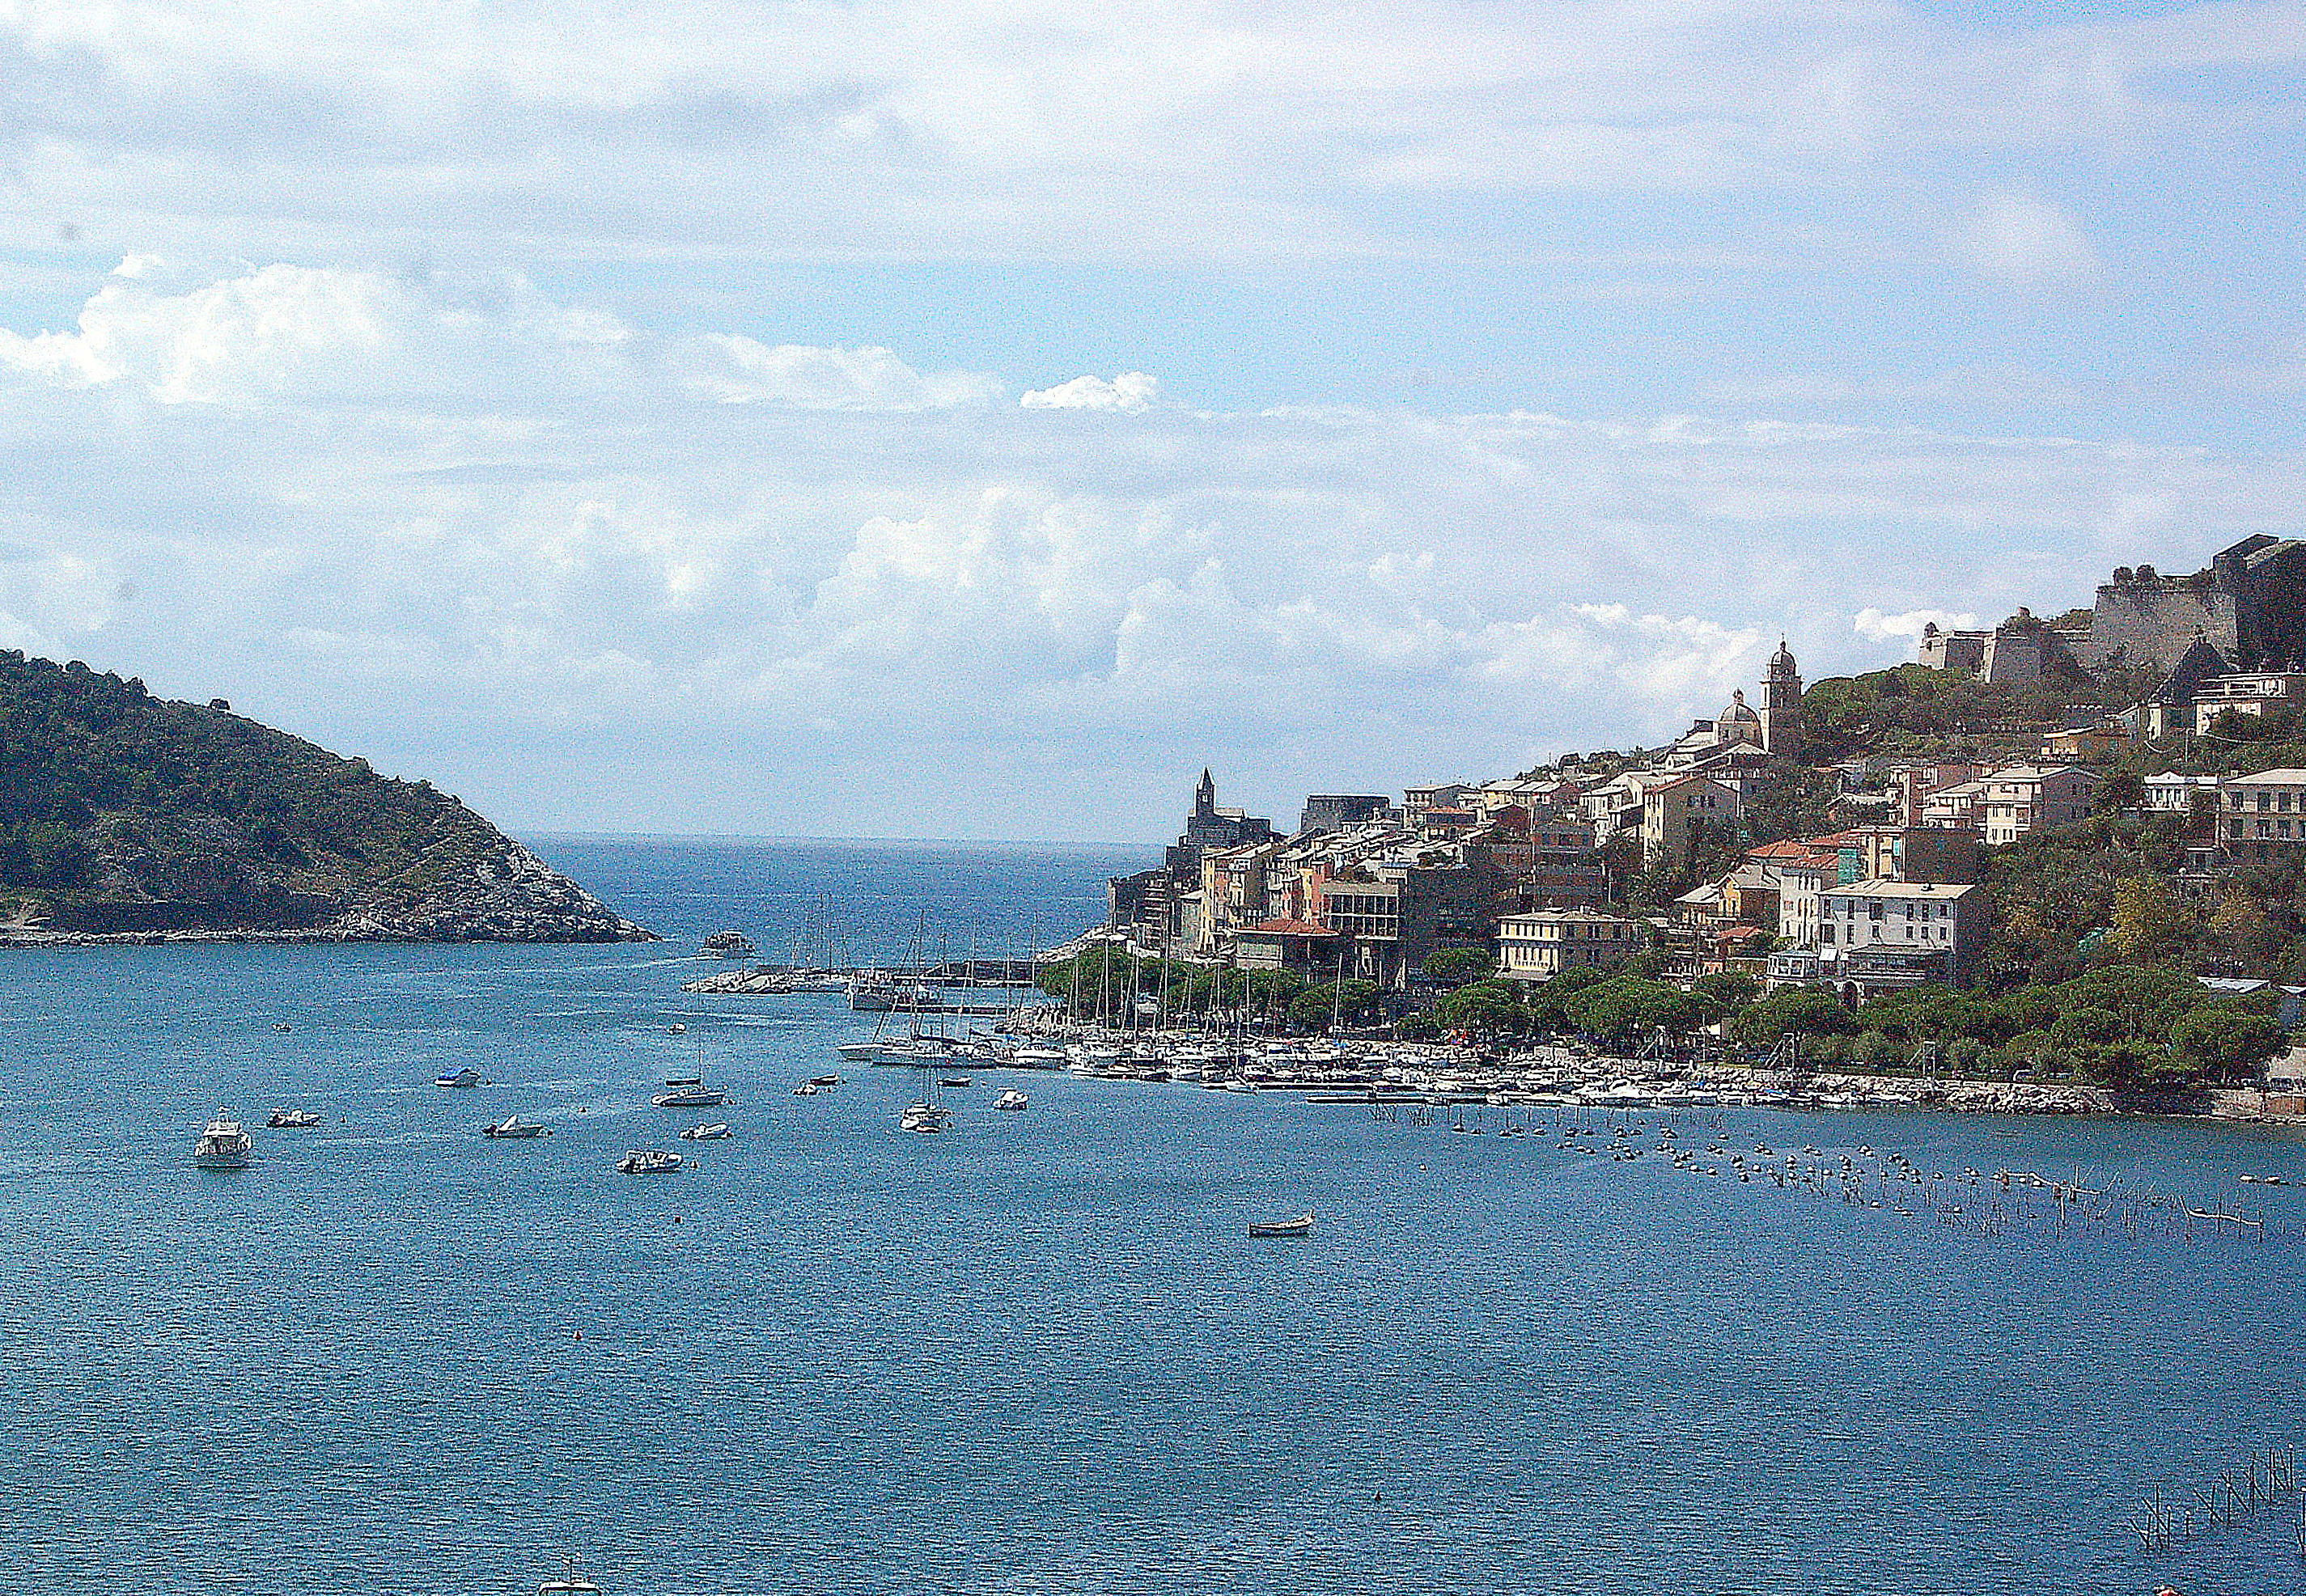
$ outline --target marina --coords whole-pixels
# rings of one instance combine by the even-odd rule
[[[71,954],[23,956],[13,1068],[30,1105],[0,1123],[13,1167],[0,1336],[69,1349],[0,1369],[17,1447],[0,1480],[30,1511],[59,1585],[167,1584],[180,1549],[132,1531],[134,1493],[159,1488],[199,1518],[250,1526],[213,1557],[221,1575],[297,1595],[376,1586],[534,1591],[545,1549],[584,1548],[584,1576],[611,1592],[754,1589],[799,1562],[824,1591],[868,1596],[997,1535],[1020,1577],[1056,1589],[1117,1577],[1193,1596],[1278,1589],[1265,1549],[1286,1536],[1293,1589],[1517,1591],[1534,1567],[1605,1568],[1608,1589],[1960,1590],[1996,1596],[2294,1589],[2296,1523],[2266,1480],[2305,1392],[2291,1303],[2306,1283],[2306,1146],[2275,1126],[1945,1111],[1569,1054],[1489,1060],[1456,1049],[1054,1031],[959,1038],[988,1054],[921,1070],[841,1067],[846,1006],[802,997],[665,1011],[692,953],[624,949],[377,948],[320,965],[298,950],[155,949],[176,977],[116,998],[120,1058],[89,1059],[95,997]],[[255,1131],[257,1157],[232,1177],[187,1168],[188,1126],[234,1100],[324,1105],[328,1134]],[[515,1149],[476,1137],[469,1097],[428,1082],[467,1064],[551,1136]],[[731,1131],[653,1181],[616,1168],[700,1121]],[[235,1308],[169,1320],[189,1252]],[[669,1122],[650,1097],[694,1075],[730,1105]],[[268,1437],[260,1454],[218,1470],[217,1425]],[[2129,1525],[2159,1491],[2170,1532],[2151,1545]],[[1250,1238],[1246,1227],[1311,1217],[1306,1234]],[[295,1011],[293,1037],[245,1018]],[[348,1455],[318,1435],[372,1437]],[[503,1503],[448,1518],[437,1503]]]

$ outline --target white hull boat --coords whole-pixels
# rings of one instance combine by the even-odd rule
[[[239,1122],[220,1113],[208,1123],[195,1143],[194,1163],[204,1169],[238,1169],[246,1167],[251,1158],[253,1142]]]

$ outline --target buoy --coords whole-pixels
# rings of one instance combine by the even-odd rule
[[[581,1328],[573,1331],[573,1338],[577,1341],[582,1341],[582,1333]]]

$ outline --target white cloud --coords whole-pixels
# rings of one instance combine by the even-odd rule
[[[999,394],[998,380],[978,373],[953,371],[925,376],[884,348],[843,349],[788,345],[769,346],[746,337],[715,334],[687,344],[680,353],[686,387],[694,394],[724,402],[775,404],[807,409],[854,410],[919,410],[983,402]]]
[[[1048,388],[1025,392],[1020,402],[1027,409],[1082,409],[1135,412],[1143,410],[1158,400],[1158,380],[1142,372],[1127,371],[1108,381],[1089,374]]]
[[[1344,406],[1208,414],[1167,404],[1103,410],[1087,431],[982,398],[992,379],[927,376],[889,351],[787,348],[705,332],[668,341],[510,285],[427,283],[274,267],[169,287],[163,269],[98,286],[74,331],[7,344],[0,437],[13,464],[0,494],[0,610],[6,635],[84,654],[189,697],[213,695],[444,782],[516,823],[773,831],[1110,834],[1165,824],[1174,770],[1214,760],[1299,789],[1523,766],[1537,749],[1655,742],[1751,683],[1782,630],[1812,679],[1905,658],[1920,621],[2080,602],[2105,568],[2146,559],[2173,569],[2289,512],[2306,487],[2300,457],[1676,414],[1601,422],[1537,412],[1434,417]],[[739,403],[697,383],[754,383]]]
[[[1856,634],[1875,643],[1917,642],[1930,625],[1947,631],[1977,629],[1982,625],[1976,614],[1966,611],[1952,611],[1933,609],[1913,610],[1890,615],[1869,605],[1852,618],[1852,628]]]
[[[2022,289],[2091,283],[2103,275],[2104,266],[2084,230],[2070,214],[2055,206],[2028,196],[2005,192],[1987,196],[1968,224],[1963,244],[1971,264],[1985,278]]]

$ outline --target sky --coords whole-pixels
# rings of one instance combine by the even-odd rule
[[[1303,795],[1511,774],[1563,752],[1657,743],[1753,684],[1782,636],[1813,679],[1909,660],[1921,627],[2080,606],[2118,563],[2188,571],[2240,536],[2304,523],[2306,4],[1885,4],[1859,0],[1061,4],[1040,0],[233,5],[0,3],[0,645],[117,670],[436,781],[512,831],[1152,841],[1174,832],[1204,764],[1228,801],[1292,825]]]

